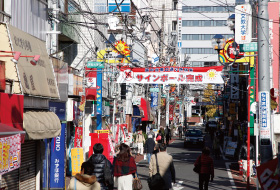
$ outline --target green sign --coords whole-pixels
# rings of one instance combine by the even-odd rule
[[[241,44],[239,45],[240,49],[240,52],[254,52],[258,51],[258,47],[257,42],[250,42],[252,43],[245,44]]]
[[[177,101],[177,104],[182,104],[182,101]]]
[[[170,97],[169,99],[170,101],[174,101],[175,98],[174,97]]]
[[[159,92],[159,88],[150,88],[150,92]]]
[[[96,62],[90,61],[88,62],[87,63],[87,67],[90,68],[97,68],[101,69],[104,68],[104,62]]]
[[[166,98],[168,96],[165,94],[161,94],[161,97]]]

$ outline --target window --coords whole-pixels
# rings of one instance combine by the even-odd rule
[[[182,27],[207,27],[222,26],[226,26],[227,22],[226,20],[183,20],[182,23]]]
[[[177,10],[178,0],[173,0],[173,10]]]
[[[212,48],[182,48],[182,54],[215,54],[217,53],[216,50],[215,50]]]
[[[172,21],[172,30],[177,30],[177,21]]]
[[[208,6],[183,6],[182,8],[182,12],[185,13],[200,12],[204,13],[202,12],[234,12],[235,8],[234,6],[212,6],[214,7]]]

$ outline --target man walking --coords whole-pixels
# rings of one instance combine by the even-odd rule
[[[155,142],[153,137],[150,133],[148,136],[148,138],[145,144],[145,153],[147,153],[148,163],[150,163],[150,160],[152,155],[155,148]]]
[[[113,173],[113,167],[110,161],[102,154],[104,149],[103,145],[99,143],[96,143],[93,147],[94,154],[89,158],[88,162],[92,165],[93,169],[93,173],[90,175],[95,175],[97,179],[97,180],[100,184],[102,190],[109,190],[113,189],[113,184],[106,184],[105,181],[104,172],[105,167],[109,167],[112,175]],[[113,174],[112,177],[111,181],[113,181]],[[108,180],[110,179],[106,179],[106,181]]]
[[[138,155],[141,154],[139,155],[143,155],[143,145],[145,142],[145,138],[143,134],[142,135],[142,130],[140,130],[137,135],[136,137],[136,141],[138,148]]]
[[[164,180],[165,181],[164,188],[161,188],[161,189],[162,190],[168,190],[172,188],[172,182],[175,183],[176,181],[175,174],[175,170],[173,162],[173,157],[166,152],[166,145],[163,143],[162,142],[159,146],[159,151],[161,152],[152,155],[149,166],[149,176],[155,175],[157,172],[157,168],[156,159],[157,159],[159,170],[159,172],[161,176]],[[156,189],[160,189],[160,188],[158,188]]]
[[[183,130],[182,125],[179,125],[178,129],[179,133],[179,137],[181,140],[182,136],[182,132]]]

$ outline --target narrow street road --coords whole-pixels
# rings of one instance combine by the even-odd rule
[[[174,190],[198,189],[198,175],[193,171],[194,163],[196,159],[201,153],[201,148],[189,147],[191,148],[183,148],[183,139],[174,138],[177,139],[167,148],[167,152],[173,156],[176,173],[176,183],[173,187]],[[216,190],[228,190],[233,188],[227,170],[225,162],[222,158],[219,160],[214,160],[215,174],[214,181],[209,183],[209,189]],[[143,186],[143,190],[148,190],[147,180],[148,176],[148,165],[147,161],[141,160],[137,165],[138,174],[141,180]],[[210,137],[206,135],[206,146],[211,147]]]

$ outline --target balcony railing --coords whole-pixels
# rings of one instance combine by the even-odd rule
[[[0,11],[0,22],[5,23],[10,23],[11,17],[10,15],[2,11]]]

